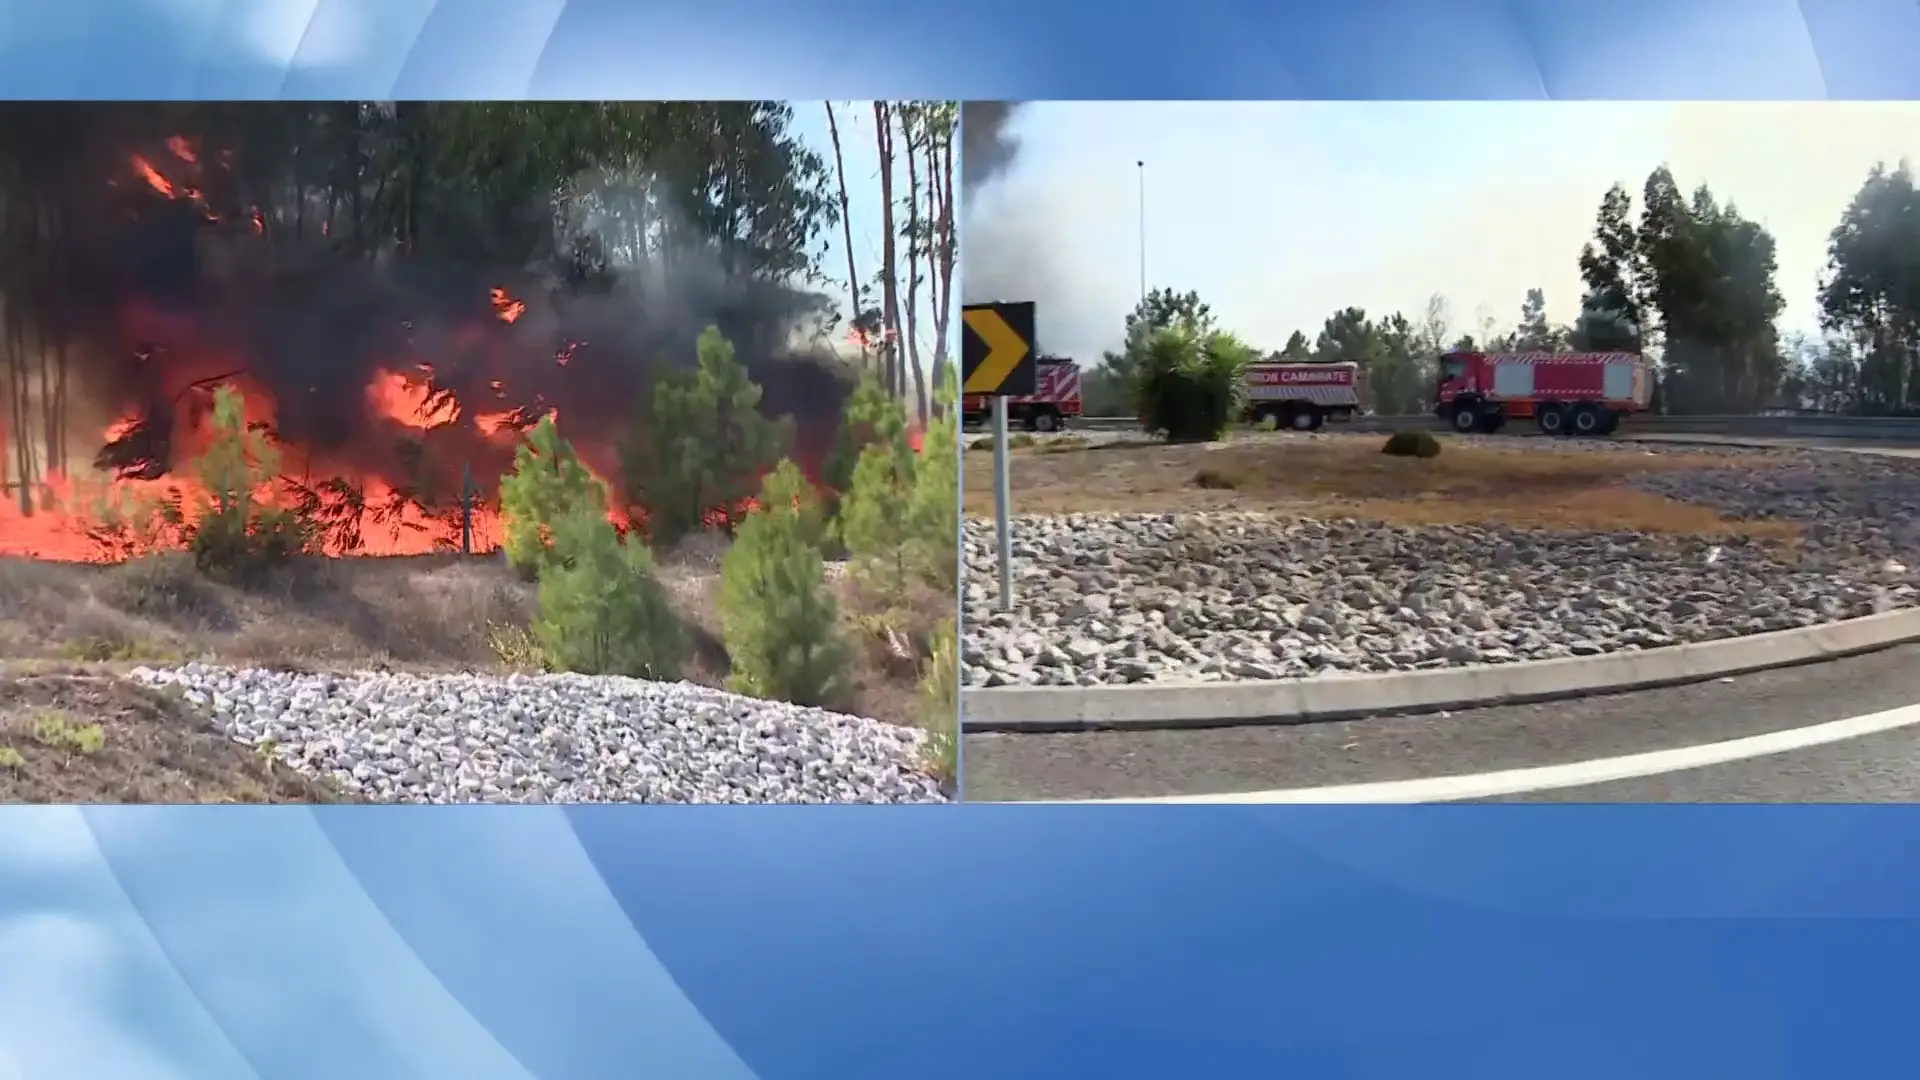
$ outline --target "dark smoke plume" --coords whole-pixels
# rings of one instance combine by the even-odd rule
[[[1054,246],[1048,224],[1038,219],[1034,208],[1000,197],[1000,181],[1018,160],[1020,140],[1010,129],[1025,104],[1017,102],[967,102],[962,111],[963,134],[964,244],[963,300],[968,303],[1030,300],[1039,305],[1035,316],[1043,346],[1049,317],[1061,314],[1052,300],[1056,280]]]
[[[816,460],[829,441],[850,387],[847,369],[826,347],[803,344],[825,298],[727,271],[707,249],[676,250],[583,282],[561,265],[474,267],[443,264],[426,255],[367,257],[337,253],[309,227],[304,241],[284,222],[259,230],[242,214],[218,215],[141,182],[127,162],[137,154],[163,172],[185,168],[159,144],[77,127],[65,197],[68,232],[38,287],[11,300],[65,345],[75,393],[99,419],[138,415],[95,460],[128,476],[155,478],[182,464],[176,417],[189,414],[207,387],[237,376],[270,394],[285,469],[295,474],[310,462],[402,482],[419,473],[419,436],[369,404],[369,388],[385,370],[416,378],[429,370],[432,399],[457,402],[465,414],[510,414],[527,423],[556,408],[562,434],[605,461],[659,372],[693,363],[695,338],[707,325],[719,325],[764,391],[764,411],[795,416],[801,458]],[[435,434],[439,491],[457,490],[463,464],[485,488],[505,466],[512,449],[464,423]],[[517,319],[503,321],[489,299],[496,288],[526,306]]]
[[[1008,126],[1023,104],[1018,102],[973,101],[962,105],[962,191],[968,194],[1002,174],[1011,166],[1018,154],[1019,140],[1008,131]]]
[[[1007,179],[1019,159],[1021,144],[1016,131],[1025,103],[969,103],[964,108],[967,196],[964,211],[964,253],[963,298],[964,302],[1033,301],[1039,350],[1069,357],[1089,367],[1101,361],[1097,349],[1117,342],[1125,311],[1112,309],[1111,296],[1092,283],[1088,266],[1074,261],[1084,241],[1063,223],[1062,207],[1045,199],[1058,194],[1041,178]]]

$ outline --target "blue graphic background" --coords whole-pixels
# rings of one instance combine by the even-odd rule
[[[1193,808],[1060,806],[941,808],[449,808],[19,807],[0,810],[0,1077],[388,1078],[836,1078],[1418,1076],[1533,1077],[1882,1075],[1908,1059],[1908,988],[1920,957],[1920,808],[1674,807]]]
[[[0,808],[0,1078],[195,1078],[897,1078],[1397,1076],[1551,1077],[1888,1075],[1910,1065],[1907,991],[1920,964],[1920,808],[1318,808],[983,807],[958,808]],[[1308,4],[1191,0],[1176,4],[845,3],[829,7],[728,0],[682,5],[611,0],[13,0],[0,6],[0,94],[40,98],[773,97],[1908,98],[1920,95],[1920,8],[1907,0],[1564,3],[1366,0]]]
[[[7,0],[0,4],[0,96],[38,98],[480,98],[821,97],[1518,99],[1909,98],[1920,96],[1920,6],[1903,0],[1615,0],[1600,4],[1547,0],[1165,0],[1094,5],[1063,0],[978,0],[963,7],[919,1],[847,0],[832,5],[741,0],[680,4],[641,0]]]

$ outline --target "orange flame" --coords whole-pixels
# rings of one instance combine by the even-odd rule
[[[411,357],[374,372],[364,390],[368,411],[408,432],[402,443],[418,456],[400,463],[407,471],[386,473],[324,453],[287,446],[282,458],[288,471],[252,493],[262,504],[295,511],[318,528],[313,549],[328,556],[422,554],[459,549],[463,508],[469,519],[474,551],[493,551],[504,539],[503,521],[491,495],[471,498],[463,489],[433,489],[438,470],[417,468],[424,462],[468,461],[470,470],[501,468],[530,420],[544,414],[559,422],[559,411],[537,397],[526,407],[510,408],[509,387],[499,378],[483,379],[496,411],[480,411],[477,399],[463,403],[434,386],[434,365]],[[37,479],[0,485],[0,555],[103,564],[182,546],[217,498],[190,469],[151,480],[109,473],[46,471]],[[204,420],[215,379],[233,383],[243,396],[248,427],[273,432],[277,406],[267,389],[244,374],[203,379],[177,398],[170,418],[131,413],[102,426],[104,441],[122,446],[151,423],[170,427],[172,444],[162,451],[175,463],[204,456],[214,435]],[[202,355],[181,349],[186,355],[170,362],[170,384],[245,367],[244,358],[212,352]],[[615,476],[617,456],[610,442],[575,439],[580,457],[596,478]],[[197,201],[191,189],[175,187],[145,159],[135,157],[134,169],[157,193]],[[510,323],[525,312],[525,303],[496,288],[489,296],[493,316]],[[625,533],[645,526],[644,509],[612,508],[607,517]],[[756,506],[750,498],[734,508],[715,507],[706,517],[712,527],[736,521]],[[566,342],[554,356],[564,366],[585,342]],[[474,340],[485,337],[485,317],[466,327]],[[0,424],[0,452],[7,448],[9,432]]]
[[[191,145],[184,137],[174,136],[167,139],[166,144],[170,152],[182,161],[189,164],[198,164],[198,158]]]
[[[526,305],[524,301],[514,298],[503,288],[490,289],[490,300],[498,318],[507,323],[513,323],[526,311]]]
[[[173,184],[157,171],[149,161],[138,155],[132,155],[130,161],[137,174],[155,191],[170,199],[176,197],[176,190]]]
[[[382,370],[376,373],[367,390],[369,402],[377,413],[403,425],[421,430],[430,430],[456,421],[460,414],[459,404],[450,398],[434,399],[430,387],[396,372]]]

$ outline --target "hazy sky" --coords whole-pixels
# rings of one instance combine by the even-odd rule
[[[1777,239],[1783,331],[1816,330],[1815,298],[1829,232],[1874,162],[1920,159],[1920,103],[1515,103],[1039,103],[1022,108],[1011,123],[1022,145],[1010,171],[972,196],[964,244],[966,299],[1034,299],[1042,348],[1090,361],[1118,341],[1123,317],[1139,297],[1140,159],[1144,168],[1148,285],[1198,290],[1225,324],[1262,348],[1279,348],[1295,328],[1314,336],[1329,313],[1346,306],[1418,316],[1433,293],[1446,296],[1457,332],[1477,332],[1483,314],[1511,326],[1528,287],[1545,288],[1550,319],[1572,321],[1582,292],[1576,261],[1607,187],[1623,181],[1636,196],[1650,170],[1665,162],[1688,191],[1704,181]]]

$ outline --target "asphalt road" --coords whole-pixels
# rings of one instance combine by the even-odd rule
[[[1134,798],[1298,789],[1467,775],[1583,762],[1722,742],[1920,704],[1920,646],[1907,646],[1843,660],[1673,688],[1547,704],[1467,710],[1421,717],[1388,717],[1297,725],[1158,732],[1093,732],[1041,735],[978,734],[964,737],[963,792],[968,801]],[[1892,731],[1740,760],[1584,786],[1527,791],[1492,801],[1623,802],[1920,802],[1920,725]]]

